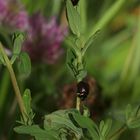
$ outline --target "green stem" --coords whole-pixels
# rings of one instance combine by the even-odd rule
[[[77,51],[78,60],[78,64],[80,64],[80,69],[83,69],[82,58],[82,54],[78,52]],[[79,112],[80,110],[80,103],[81,101],[79,97],[77,97],[76,102],[76,108]],[[80,82],[82,79],[81,78],[77,78],[77,82]]]
[[[79,112],[80,110],[80,99],[81,98],[77,97],[76,102],[76,108]]]
[[[127,129],[126,125],[124,125],[116,131],[110,136],[109,140],[115,140],[113,139],[117,137],[120,136],[120,134],[121,134]]]
[[[21,95],[17,82],[15,74],[12,67],[11,63],[4,50],[2,44],[0,44],[0,51],[3,57],[5,62],[11,78],[12,84],[14,89],[18,104],[19,104],[19,107],[24,120],[26,120],[26,115],[25,117],[26,113],[25,107],[21,96]]]
[[[101,29],[106,26],[115,15],[121,8],[125,2],[127,0],[116,0],[116,2],[110,7],[111,8],[107,10],[107,11],[96,24],[93,28],[92,30],[91,28],[90,36],[96,32],[97,30]]]
[[[8,92],[9,82],[10,84],[9,75],[7,71],[7,70],[4,70],[1,82],[0,89],[0,110],[2,110],[4,103]]]
[[[78,9],[77,9],[79,12],[81,17],[81,21],[82,25],[81,24],[82,28],[82,32],[84,33],[86,31],[87,23],[87,1],[85,0],[80,0],[78,4]]]

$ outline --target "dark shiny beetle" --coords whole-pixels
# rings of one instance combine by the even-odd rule
[[[74,7],[75,6],[78,4],[79,0],[71,0],[71,1]]]
[[[88,83],[82,81],[78,83],[77,86],[77,95],[83,102],[85,99],[85,97],[86,99],[89,93],[89,87]]]

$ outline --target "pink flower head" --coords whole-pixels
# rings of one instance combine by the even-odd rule
[[[14,23],[15,27],[21,30],[25,31],[29,28],[28,17],[27,13],[23,10],[23,11],[18,12],[15,16],[13,20],[16,21]]]
[[[51,18],[47,23],[45,19],[40,13],[37,13],[30,18],[30,28],[28,34],[29,38],[28,36],[27,41],[26,39],[24,50],[26,50],[30,55],[31,59],[35,61],[40,60],[47,63],[52,64],[56,62],[60,56],[62,54],[63,50],[61,47],[61,44],[66,34],[66,29],[63,29],[59,26],[55,17]]]
[[[0,25],[2,21],[6,15],[7,9],[7,1],[5,0],[0,0]]]
[[[23,6],[23,5],[16,0],[0,0],[0,23],[3,25],[13,29],[18,29],[24,31],[26,31],[27,30],[29,26],[28,26],[29,24],[28,15]]]

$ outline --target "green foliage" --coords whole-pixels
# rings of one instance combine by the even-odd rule
[[[35,137],[36,140],[47,140],[45,139],[52,140],[58,140],[54,132],[52,131],[46,131],[42,129],[37,125],[28,126],[22,125],[24,126],[19,126],[14,128],[15,132],[19,133],[20,134],[27,134],[32,136]]]
[[[101,120],[100,127],[100,128],[89,118],[81,115],[78,111],[74,109],[69,109],[71,110],[61,110],[57,111],[45,116],[44,124],[44,128],[42,130],[38,125],[26,126],[20,126],[13,129],[18,133],[23,134],[28,134],[35,137],[36,139],[37,140],[51,138],[51,140],[55,139],[60,140],[84,140],[88,139],[95,140],[93,139],[100,140],[107,140],[107,137],[110,131],[112,123],[112,120],[102,121]]]
[[[44,129],[41,129],[38,125],[26,126],[25,125],[14,128],[15,131],[20,134],[28,134],[35,137],[36,139],[37,140],[43,140],[49,138],[47,139],[54,140],[63,140],[72,139],[79,140],[83,137],[83,133],[81,128],[79,128],[73,124],[74,123],[70,120],[69,113],[78,113],[77,110],[72,109],[70,110],[61,110],[54,112],[51,114],[45,116],[44,125]]]
[[[73,33],[74,34],[78,37],[80,37],[81,27],[81,23],[80,20],[81,22],[80,16],[78,12],[74,7],[72,4],[72,3],[70,0],[66,0],[66,3],[67,15],[70,28]]]
[[[23,97],[22,97],[25,109],[25,111],[26,111],[24,115],[25,116],[24,119],[22,115],[21,118],[21,120],[16,122],[18,122],[18,123],[23,125],[30,126],[34,124],[34,121],[33,121],[35,114],[32,109],[31,104],[31,93],[29,89],[26,89],[24,92]]]
[[[90,117],[90,110],[88,108],[88,106],[87,108],[84,104],[83,107],[83,116],[88,117]]]
[[[127,127],[131,129],[135,128],[139,128],[140,126],[140,106],[136,107],[135,108],[130,105],[128,105],[126,109],[126,114],[125,112],[126,120],[126,125],[129,126]]]
[[[104,1],[102,6],[101,2],[80,0],[77,7],[73,7],[71,0],[67,0],[66,5],[68,22],[72,33],[73,33],[72,38],[68,47],[67,56],[67,63],[70,69],[77,80],[78,81],[82,80],[87,75],[87,71],[85,69],[85,55],[89,47],[95,42],[95,52],[94,48],[89,51],[88,60],[86,61],[89,65],[90,74],[94,74],[101,83],[103,85],[103,96],[107,96],[104,93],[108,94],[112,97],[111,101],[117,101],[120,107],[120,98],[116,99],[113,93],[120,94],[121,99],[123,94],[127,93],[127,96],[123,96],[127,99],[130,94],[127,92],[121,92],[126,90],[130,92],[129,89],[132,88],[137,92],[137,96],[135,98],[139,97],[139,85],[140,81],[139,72],[140,62],[139,60],[140,56],[139,54],[140,50],[139,43],[140,34],[139,21],[137,31],[135,29],[136,25],[131,29],[125,20],[123,14],[121,15],[121,19],[123,26],[119,27],[120,25],[116,24],[118,29],[114,28],[114,22],[119,23],[114,20],[108,31],[103,29],[120,9],[126,0],[119,0],[115,2],[111,1]],[[17,133],[22,134],[27,134],[33,136],[37,140],[108,140],[116,139],[125,129],[121,129],[118,127],[112,125],[116,121],[109,119],[100,121],[99,125],[95,124],[94,121],[89,118],[90,114],[88,108],[83,107],[83,116],[78,111],[74,109],[66,110],[61,110],[57,111],[45,116],[44,125],[42,129],[39,125],[34,125],[33,121],[34,115],[31,105],[31,97],[30,90],[26,89],[23,95],[24,106],[26,110],[25,119],[22,118],[21,123],[22,125],[17,127],[14,129]],[[13,39],[13,51],[11,61],[12,65],[17,59],[19,71],[21,76],[25,77],[29,75],[31,71],[31,65],[29,57],[26,53],[21,52],[21,48],[24,38],[23,34],[20,33],[16,33]],[[124,110],[120,110],[118,115],[116,110],[115,118],[117,119],[117,125],[119,120],[121,125],[127,128],[132,129],[140,127],[140,107],[133,107],[129,104],[124,112]],[[30,12],[31,13],[37,9],[38,11],[42,11],[42,9],[46,9],[46,5],[49,7],[51,2],[53,8],[49,8],[47,9],[53,9],[53,13],[57,13],[57,11],[60,7],[61,1],[53,2],[57,0],[47,1],[38,1],[32,6],[32,1],[22,0],[27,5]],[[109,7],[104,10],[108,12],[98,11],[100,13],[94,17],[94,23],[97,24],[90,23],[91,27],[86,24],[90,22],[89,18],[86,14],[86,6],[91,3],[98,8],[97,3],[99,2],[100,6],[98,7]],[[53,89],[54,85],[50,87],[50,81],[43,75],[46,71],[46,70],[42,65],[44,73],[41,76],[45,79],[44,82],[47,89]],[[99,32],[100,27],[103,31],[100,38],[96,44],[95,40]],[[55,75],[52,77],[48,74],[50,76],[52,81],[57,81],[61,76]],[[127,53],[129,54],[126,60],[126,64],[123,70],[122,69],[122,65]],[[5,64],[4,59],[0,51],[0,63]],[[122,70],[121,84],[119,86],[118,78]],[[33,95],[35,99],[45,96],[41,93],[39,96]],[[132,46],[130,48],[131,41],[130,36],[134,35]],[[92,18],[96,11],[92,9],[91,11]],[[51,68],[47,67],[47,72],[49,74]],[[120,92],[116,90],[121,85]],[[133,16],[133,7],[130,11]],[[43,90],[41,87],[38,92],[42,92]],[[67,82],[67,76],[63,82]],[[114,127],[115,133],[111,130]],[[131,51],[127,52],[129,47]],[[48,108],[50,108],[50,106],[47,102]],[[114,109],[114,103],[111,107]],[[39,111],[43,109],[38,107]],[[109,3],[113,3],[111,7]],[[39,70],[40,74],[43,70]],[[133,87],[133,83],[135,83],[135,87]],[[100,16],[101,12],[104,14]],[[90,36],[86,37],[88,33]],[[61,75],[65,76],[65,73]],[[100,73],[98,70],[100,68]],[[129,18],[126,20],[130,20]],[[94,72],[97,70],[98,72]],[[45,110],[46,112],[49,110]]]
[[[85,43],[82,51],[82,55],[84,55],[86,52],[88,48],[91,44],[94,44],[92,43],[96,40],[95,39],[97,36],[100,30],[97,30],[94,34],[89,37]]]
[[[83,59],[80,54],[77,55],[75,51],[71,49],[68,49],[67,54],[67,63],[69,67],[72,71],[72,72],[74,75],[76,79],[81,79],[82,80],[87,74],[86,70],[84,70],[84,65],[83,67],[84,63]]]
[[[33,112],[31,105],[31,93],[29,89],[26,89],[24,92],[23,96],[23,100],[25,108],[27,114],[26,115],[26,121],[23,123],[27,125],[32,125],[33,123],[33,119],[35,115]]]
[[[123,70],[121,74],[121,88],[124,92],[131,84],[132,86],[134,82],[134,80],[135,82],[139,75],[140,63],[139,59],[140,61],[140,39],[139,41],[140,35],[140,19],[139,17],[137,25],[136,28],[137,26],[137,31],[134,35],[133,40],[133,42],[130,47],[129,50],[127,57],[125,61],[125,66],[124,64]]]
[[[28,134],[35,137],[36,139],[37,140],[48,138],[48,137],[53,139],[62,140],[84,140],[88,139],[95,140],[93,139],[100,140],[107,140],[107,137],[110,131],[112,124],[112,120],[102,121],[101,120],[100,127],[100,128],[89,118],[81,115],[78,111],[74,109],[69,109],[71,110],[61,110],[57,111],[45,116],[44,124],[44,128],[43,129],[39,128],[40,127],[36,125],[28,126],[20,126],[13,129],[18,133],[23,134]]]
[[[56,132],[57,132],[58,137],[60,140],[64,138],[65,136],[65,139],[73,139],[80,140],[83,136],[83,134],[82,129],[79,128],[74,125],[72,121],[71,121],[69,117],[69,113],[73,113],[76,114],[79,112],[76,110],[72,109],[70,110],[61,110],[54,112],[51,114],[45,116],[44,125],[44,129],[46,130],[50,129],[48,130],[52,130]]]
[[[100,132],[100,136],[102,139],[103,140],[107,140],[112,127],[112,121],[113,120],[109,119],[105,121],[101,120],[103,121],[101,121],[99,126]]]
[[[82,115],[77,114],[73,114],[74,119],[79,125],[82,129],[86,129],[88,132],[92,140],[93,139],[99,140],[100,136],[99,138],[99,130],[97,126],[90,118],[82,116]]]
[[[81,81],[82,79],[86,77],[87,73],[87,72],[84,67],[85,67],[84,56],[88,48],[95,40],[96,36],[99,31],[99,30],[97,31],[87,39],[82,35],[80,33],[82,29],[81,28],[81,19],[80,21],[81,16],[78,11],[78,9],[77,9],[73,6],[71,1],[70,0],[66,0],[67,16],[70,28],[71,29],[73,34],[77,36],[78,37],[72,36],[71,38],[73,39],[69,40],[69,42],[70,45],[67,51],[67,63],[73,74],[77,80],[77,81]],[[82,2],[81,4],[83,4]],[[82,18],[83,20],[83,17]]]
[[[2,54],[0,52],[0,64],[5,64]]]
[[[21,50],[24,39],[24,35],[22,33],[18,32],[16,34],[15,32],[12,38],[13,42],[13,54],[11,59],[11,63],[13,64],[17,58],[18,57],[19,57]]]
[[[18,67],[18,71],[19,69],[20,74],[22,77],[26,77],[29,76],[30,72],[31,74],[31,62],[29,57],[27,53],[23,52],[21,52],[19,56]]]

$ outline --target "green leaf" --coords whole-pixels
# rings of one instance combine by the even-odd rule
[[[105,122],[102,132],[102,134],[105,138],[106,137],[108,136],[112,126],[112,121],[113,120],[109,119]]]
[[[99,125],[100,132],[102,132],[105,124],[104,120],[102,120]]]
[[[76,79],[78,79],[80,81],[83,79],[87,76],[87,71],[83,69],[83,70],[78,71],[78,76],[77,74]]]
[[[76,52],[80,52],[81,51],[79,47],[80,46],[81,46],[80,42],[81,43],[80,39],[74,36],[75,35],[72,35],[68,36],[65,40],[66,45],[67,43],[68,48],[69,48],[75,51]]]
[[[74,50],[73,50],[69,48],[68,47],[67,54],[67,58],[66,62],[68,66],[69,67],[71,72],[73,72],[71,73],[75,75],[73,76],[76,76],[78,72],[76,66],[77,68],[77,56]]]
[[[126,121],[130,120],[129,119],[132,115],[132,106],[129,104],[128,104],[125,111]]]
[[[0,54],[0,64],[5,64],[4,57],[3,59],[1,52]]]
[[[72,4],[73,3],[69,0],[66,0],[66,6],[67,12],[67,16],[70,28],[74,35],[75,34],[78,38],[80,35],[81,25],[80,21],[81,21],[79,13],[77,11]]]
[[[140,126],[140,117],[139,110],[139,106],[137,107],[133,107],[133,109],[131,105],[128,105],[126,108],[126,114],[125,112],[126,119],[126,123],[128,127],[128,128],[132,129],[133,128],[139,128]]]
[[[76,111],[74,110],[60,110],[58,111],[57,111],[45,116],[44,124],[44,128],[47,130],[47,129],[56,131],[58,134],[59,135],[65,131],[66,133],[67,131],[67,135],[72,138],[76,138],[77,140],[81,140],[80,139],[83,135],[83,134],[81,129],[76,127],[70,119],[69,117],[69,113],[74,112]]]
[[[81,128],[84,128],[88,130],[92,138],[96,140],[99,140],[99,130],[97,126],[92,120],[87,117],[85,117],[79,114],[73,114],[73,116],[75,120],[79,125]]]
[[[22,52],[19,57],[18,69],[21,75],[21,76],[25,77],[29,76],[29,75],[31,72],[31,62],[29,57],[27,53],[23,52]]]
[[[94,34],[89,37],[86,42],[82,51],[83,55],[84,55],[88,48],[95,40],[97,36],[100,31],[101,30],[97,30]]]
[[[138,105],[135,111],[135,115],[136,117],[140,116],[140,105]]]
[[[84,104],[83,107],[83,116],[88,117],[90,116],[90,112],[88,108],[88,106],[87,108]]]
[[[138,117],[134,119],[129,121],[127,125],[128,125],[128,127],[132,129],[135,128],[140,128],[140,117]]]
[[[20,134],[27,134],[35,137],[36,140],[48,140],[46,139],[51,140],[58,140],[55,134],[55,132],[51,131],[47,130],[49,131],[46,131],[40,128],[38,125],[26,126],[22,125],[24,126],[19,126],[14,128],[14,131]]]
[[[0,64],[4,64],[5,66],[5,62],[1,52],[0,50]],[[3,49],[1,42],[0,43],[0,47],[2,47]]]
[[[29,89],[27,89],[24,91],[23,98],[24,103],[27,113],[29,114],[31,111],[31,94]]]
[[[86,77],[87,73],[87,71],[83,69],[83,64],[82,59],[79,63],[78,59],[79,60],[77,55],[73,49],[68,48],[67,53],[67,64],[70,69],[70,70],[76,79],[78,79],[78,81],[80,81],[84,78]]]
[[[13,55],[11,59],[11,63],[13,64],[16,59],[19,55],[21,51],[22,46],[24,39],[24,35],[21,33],[15,33],[13,36]]]
[[[33,119],[35,115],[33,112],[32,108],[31,107],[31,94],[29,89],[26,89],[24,92],[23,96],[23,100],[26,111],[27,115],[26,113],[27,117],[27,119],[25,123],[27,124],[25,125],[32,125],[33,123]]]

